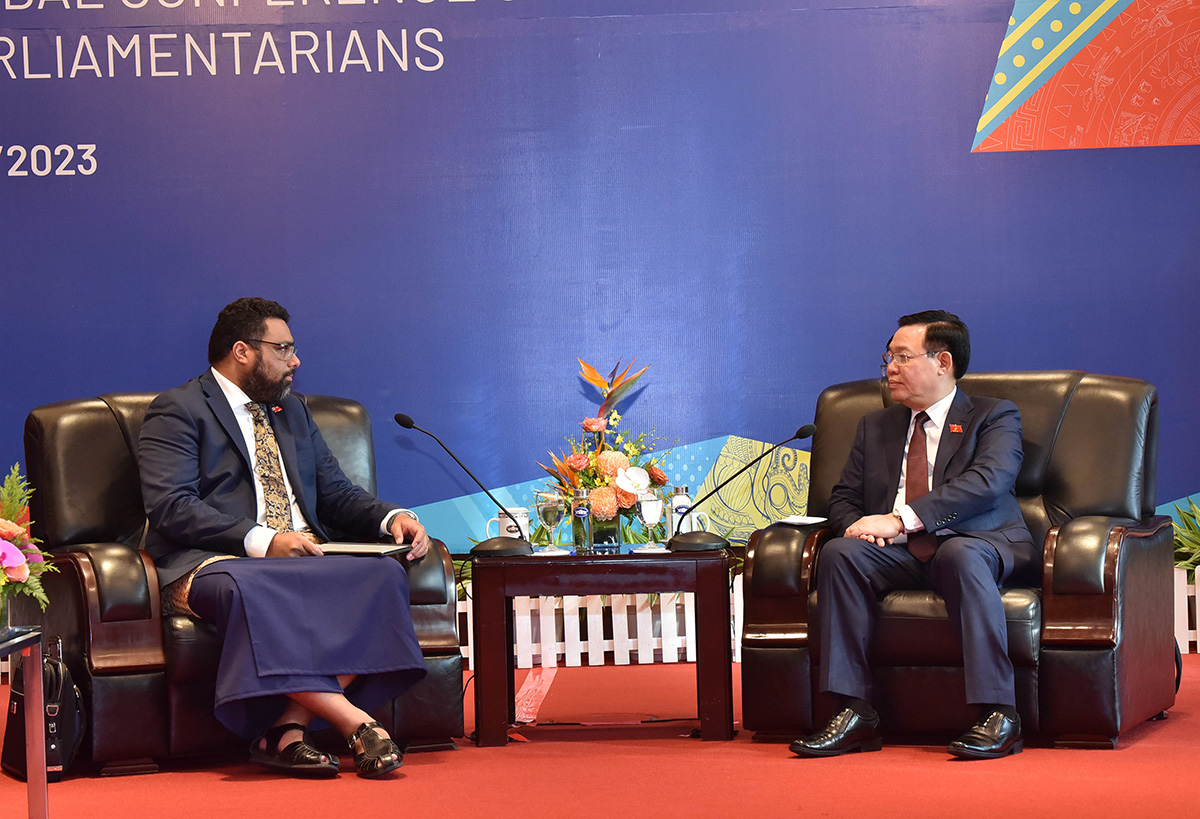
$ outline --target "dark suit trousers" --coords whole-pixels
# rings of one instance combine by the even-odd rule
[[[817,571],[821,649],[820,690],[871,701],[873,692],[869,658],[878,600],[889,591],[901,589],[931,589],[942,595],[963,649],[967,702],[1015,705],[1014,672],[1008,655],[1006,621],[999,589],[1002,566],[998,551],[984,540],[962,536],[939,538],[939,549],[927,565],[912,557],[901,543],[882,548],[863,540],[842,537],[829,540],[819,552]]]

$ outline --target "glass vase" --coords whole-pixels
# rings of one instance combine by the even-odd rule
[[[622,550],[622,515],[619,513],[610,520],[593,519],[594,543],[594,554],[620,554]]]

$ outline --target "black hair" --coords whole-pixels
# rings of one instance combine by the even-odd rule
[[[266,330],[266,319],[274,318],[287,322],[291,320],[288,311],[276,302],[256,297],[247,297],[238,299],[224,307],[219,314],[210,336],[208,351],[209,364],[216,364],[227,356],[235,343],[239,340],[256,344]]]
[[[968,328],[958,316],[942,310],[928,310],[900,317],[897,326],[925,325],[925,344],[927,352],[949,351],[953,359],[955,380],[960,379],[967,371],[970,359],[970,341]]]

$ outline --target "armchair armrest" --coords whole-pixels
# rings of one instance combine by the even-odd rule
[[[816,556],[820,546],[832,536],[831,530],[820,524],[794,525],[777,523],[752,534],[748,542],[745,567],[745,628],[743,638],[745,642],[788,643],[803,644],[808,642],[808,600],[813,587]]]
[[[453,568],[448,549],[443,542],[433,538],[430,550],[421,560],[411,562],[401,558],[408,571],[411,608],[413,624],[422,647],[428,653],[431,648],[446,652],[459,652],[457,603]]]
[[[50,603],[45,613],[40,612],[30,598],[21,598],[13,611],[24,621],[41,622],[46,633],[61,637],[64,642],[64,656],[74,665],[71,671],[81,677],[117,673],[136,673],[160,670],[165,666],[160,614],[161,609],[157,577],[152,561],[144,553],[122,543],[93,543],[71,546],[69,551],[58,551],[49,560],[59,570],[42,576]]]
[[[1173,535],[1170,518],[1155,515],[1139,521],[1115,517],[1083,516],[1051,529],[1046,538],[1044,548],[1043,599],[1044,612],[1042,645],[1077,646],[1092,644],[1117,645],[1124,613],[1132,604],[1140,608],[1153,607],[1156,598],[1169,609]]]

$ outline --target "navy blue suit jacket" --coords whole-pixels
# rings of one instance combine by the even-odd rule
[[[138,457],[144,506],[150,524],[145,547],[156,563],[161,586],[168,584],[214,555],[245,556],[244,537],[256,524],[257,511],[254,482],[245,441],[232,410],[211,371],[158,397],[149,407],[139,438]],[[293,393],[269,414],[285,470],[305,519],[317,534],[328,541],[328,526],[363,540],[378,540],[381,523],[394,506],[379,501],[345,476],[321,435],[305,403]]]
[[[1002,581],[1016,569],[1024,577],[1033,563],[1035,548],[1015,495],[1015,483],[1023,458],[1020,412],[1011,401],[987,397],[972,397],[959,390],[952,402],[942,434],[934,466],[931,492],[909,504],[929,531],[946,530],[987,541],[998,550],[1004,567]],[[895,508],[902,461],[911,415],[910,408],[899,404],[865,415],[859,423],[851,453],[829,500],[829,519],[837,536],[862,515],[888,514]]]

